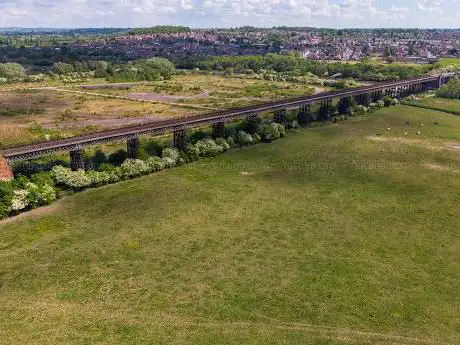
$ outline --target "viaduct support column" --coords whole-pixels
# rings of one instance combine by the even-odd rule
[[[350,103],[350,97],[346,97],[341,99],[340,100],[338,104],[338,112],[341,114],[345,114],[349,113]]]
[[[223,120],[222,122],[218,122],[213,124],[213,128],[212,133],[213,138],[224,138],[225,136],[225,123]]]
[[[300,126],[307,127],[310,121],[311,107],[309,103],[308,105],[304,105],[300,106],[297,117],[297,120]]]
[[[0,181],[8,181],[13,179],[14,177],[13,172],[7,160],[0,156]]]
[[[174,140],[173,138],[174,143],[174,147],[182,151],[185,151],[186,149],[187,144],[186,141],[186,130],[178,130],[174,131]]]
[[[72,171],[83,170],[85,169],[83,156],[81,147],[70,151],[70,159],[71,167]]]
[[[322,101],[321,104],[319,112],[319,117],[321,121],[330,121],[331,113],[331,108],[332,104],[331,101]]]
[[[138,137],[136,137],[127,140],[127,157],[130,159],[136,159],[140,141]]]
[[[286,109],[282,109],[274,112],[274,122],[280,123],[281,124],[285,124],[286,122]]]

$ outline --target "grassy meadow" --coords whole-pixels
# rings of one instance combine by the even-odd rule
[[[426,107],[430,109],[448,112],[459,113],[460,115],[460,100],[456,99],[452,99],[433,97],[425,97],[427,98],[422,98],[415,101],[410,102]]]
[[[0,344],[361,344],[458,344],[460,340],[460,235],[460,116],[406,106],[396,106],[338,124],[297,131],[275,143],[246,148],[171,170],[66,197],[52,206],[0,223]]]

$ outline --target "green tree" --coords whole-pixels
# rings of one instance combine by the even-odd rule
[[[4,64],[0,64],[0,77],[6,78],[10,81],[18,81],[24,78],[26,75],[24,68],[19,64],[17,63],[6,63]]]
[[[53,64],[53,71],[58,74],[66,74],[74,72],[74,68],[73,65],[65,63],[60,62]]]

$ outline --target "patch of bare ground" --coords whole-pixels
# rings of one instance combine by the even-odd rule
[[[458,142],[449,142],[445,144],[447,148],[455,150],[460,150],[460,143]]]

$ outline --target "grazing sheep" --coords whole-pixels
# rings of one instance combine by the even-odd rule
[[[417,131],[417,135],[420,136],[421,134],[421,132],[419,131]]]
[[[409,135],[408,134],[407,130],[405,133],[405,136]]]

